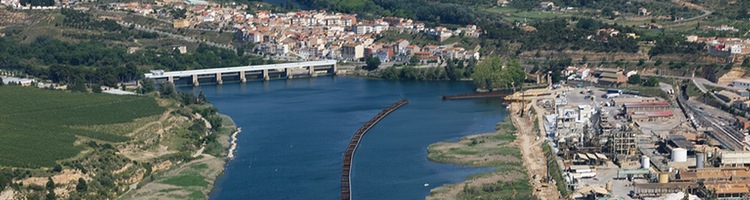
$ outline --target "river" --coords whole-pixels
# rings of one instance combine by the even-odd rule
[[[340,199],[340,173],[343,154],[348,142],[357,129],[382,109],[405,97],[411,102],[389,115],[365,135],[354,157],[352,176],[352,193],[354,199],[424,199],[432,189],[444,184],[461,182],[469,175],[492,170],[491,168],[473,168],[432,162],[427,159],[427,146],[433,143],[443,141],[455,141],[464,136],[493,131],[495,124],[503,119],[507,114],[503,105],[499,101],[480,100],[442,101],[440,95],[472,92],[472,87],[469,83],[455,82],[421,82],[373,80],[345,77],[320,77],[309,79],[274,80],[269,82],[232,83],[221,85],[206,85],[192,90],[202,90],[221,113],[229,115],[243,131],[238,136],[238,146],[235,159],[228,162],[224,174],[218,178],[209,199]]]

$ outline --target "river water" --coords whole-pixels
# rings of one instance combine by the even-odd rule
[[[221,113],[229,115],[242,130],[238,137],[238,146],[235,159],[228,162],[224,173],[217,181],[210,199],[340,199],[340,173],[343,154],[350,139],[357,129],[382,109],[405,97],[411,102],[384,119],[365,135],[354,157],[352,176],[352,193],[354,199],[424,199],[432,189],[444,184],[461,182],[469,175],[493,170],[489,168],[475,168],[431,162],[427,158],[427,148],[429,144],[442,141],[455,141],[464,136],[493,131],[495,124],[503,119],[507,114],[503,105],[495,100],[476,100],[442,101],[440,95],[472,92],[472,87],[469,83],[447,82],[421,82],[372,80],[344,77],[320,77],[309,79],[275,80],[268,82],[257,82],[202,86],[193,90],[202,90]]]

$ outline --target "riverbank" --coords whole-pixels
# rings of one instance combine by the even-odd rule
[[[136,186],[133,191],[129,192],[123,199],[197,199],[206,199],[213,188],[217,178],[223,174],[229,154],[230,147],[236,147],[236,134],[239,132],[233,120],[228,115],[218,114],[222,119],[222,128],[218,131],[213,131],[216,137],[216,141],[206,145],[206,151],[195,159],[183,164],[166,161],[154,165],[155,173]],[[234,138],[230,143],[230,137]]]
[[[466,181],[455,184],[447,184],[432,190],[426,199],[475,199],[479,197],[489,199],[529,199],[533,198],[532,190],[527,173],[524,167],[520,149],[514,144],[517,129],[511,121],[511,117],[509,116],[497,124],[495,132],[464,137],[459,142],[441,142],[433,144],[428,147],[428,157],[431,161],[479,167],[494,167],[495,171],[470,176]]]
[[[231,135],[231,139],[230,146],[228,152],[227,158],[230,159],[234,159],[234,152],[236,148],[237,144],[237,137],[236,139],[237,134],[241,132],[241,128],[238,127],[235,132]]]

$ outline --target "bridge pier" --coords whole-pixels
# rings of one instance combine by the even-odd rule
[[[239,72],[240,76],[240,79],[242,83],[245,83],[247,81],[245,75],[245,71],[241,71]]]
[[[290,68],[286,68],[285,71],[285,77],[286,75],[287,79],[291,79],[293,78],[292,75],[291,70]]]
[[[199,86],[198,75],[196,74],[197,75],[192,75],[192,82],[194,86]]]
[[[216,73],[216,78],[217,84],[223,84],[221,72],[217,72],[219,73]]]
[[[263,74],[262,72],[263,80],[266,81],[270,80],[268,69],[263,69]]]
[[[308,69],[308,75],[312,77],[316,77],[318,75],[315,72],[315,67],[313,66],[309,66]]]
[[[167,76],[167,81],[172,84],[174,84],[174,77],[173,76],[169,76],[168,78]]]
[[[337,68],[337,64],[334,64],[332,65],[331,74],[336,75]]]

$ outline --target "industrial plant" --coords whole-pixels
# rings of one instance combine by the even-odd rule
[[[688,99],[680,85],[689,81],[675,81],[673,85],[660,83],[658,95],[646,95],[635,91],[589,86],[594,84],[585,81],[550,86],[550,96],[535,96],[532,100],[534,112],[539,113],[546,142],[551,147],[556,159],[547,162],[558,162],[565,188],[573,193],[569,197],[576,199],[668,199],[674,197],[693,199],[750,199],[750,169],[746,167],[750,162],[750,153],[743,123],[739,122],[730,114],[692,99]]]

